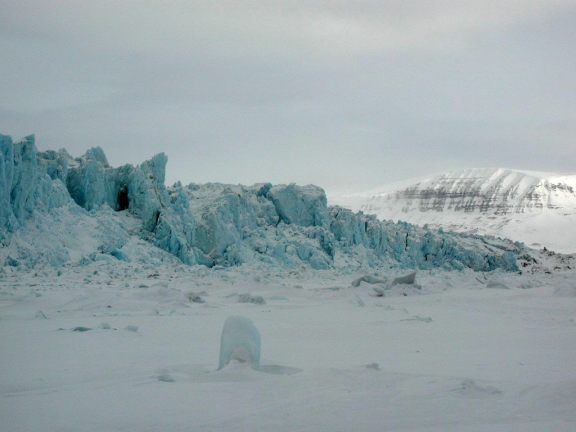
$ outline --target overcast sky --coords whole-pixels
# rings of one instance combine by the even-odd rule
[[[35,132],[39,149],[67,148],[75,157],[96,144],[104,149],[111,164],[138,163],[160,151],[169,155],[167,183],[220,181],[230,183],[281,182],[316,183],[330,190],[367,188],[395,180],[463,167],[501,166],[544,171],[576,172],[576,0],[400,0],[202,1],[0,0],[0,132],[18,137]]]

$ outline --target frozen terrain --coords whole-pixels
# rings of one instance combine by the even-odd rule
[[[494,235],[521,241],[532,247],[543,247],[568,254],[576,251],[576,175],[564,175],[505,169],[468,169],[434,176],[429,178],[404,181],[387,185],[367,192],[330,195],[330,202],[355,210],[377,215],[379,219],[401,220],[420,225],[427,224],[432,227],[442,227],[447,230]]]
[[[369,274],[299,268],[287,270],[240,266],[221,270],[178,264],[147,265],[117,261],[100,261],[57,269],[49,266],[30,271],[5,267],[0,278],[0,416],[3,430],[14,432],[43,431],[244,431],[263,430],[286,431],[576,431],[576,283],[574,258],[537,256],[550,271],[515,273],[429,270],[416,273],[416,286],[389,282],[406,271],[379,269]],[[217,371],[222,328],[227,317],[238,315],[251,319],[261,334],[260,368],[256,371],[237,361]],[[362,276],[372,283],[351,284]]]
[[[576,419],[576,256],[529,248],[508,240],[385,221],[328,204],[323,190],[315,186],[279,185],[163,184],[167,157],[161,154],[137,166],[111,167],[98,147],[75,159],[64,150],[38,153],[32,136],[18,142],[0,135],[0,429],[12,432],[211,431],[575,431]]]
[[[137,166],[127,165],[115,168],[110,166],[102,149],[93,147],[81,157],[73,158],[64,150],[40,152],[36,149],[34,135],[14,143],[9,136],[0,135],[0,263],[16,267],[48,263],[55,266],[78,262],[85,263],[110,257],[124,261],[139,259],[143,248],[135,250],[133,246],[139,239],[164,250],[185,264],[200,264],[210,267],[260,263],[287,268],[304,264],[316,269],[387,265],[394,265],[412,268],[434,268],[487,270],[502,269],[513,271],[517,269],[516,258],[531,254],[525,248],[510,241],[458,234],[401,223],[383,222],[373,217],[338,207],[329,207],[323,190],[316,186],[258,184],[251,186],[213,184],[164,186],[167,156],[159,154]]]

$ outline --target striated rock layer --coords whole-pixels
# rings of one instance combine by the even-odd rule
[[[127,165],[115,168],[109,165],[102,149],[93,147],[83,157],[73,158],[65,151],[37,152],[33,135],[15,143],[8,136],[0,136],[0,233],[6,253],[2,255],[7,264],[16,262],[30,265],[40,261],[40,253],[52,264],[59,265],[73,260],[75,255],[69,251],[74,241],[64,239],[56,254],[54,246],[42,252],[42,247],[15,248],[11,243],[24,225],[31,232],[48,232],[42,226],[69,220],[61,216],[65,212],[91,231],[90,242],[97,238],[96,252],[129,261],[138,249],[129,241],[135,229],[140,238],[175,256],[187,264],[230,266],[256,262],[287,267],[305,264],[317,269],[364,265],[396,265],[415,268],[469,268],[482,271],[498,269],[516,270],[516,255],[526,252],[523,247],[510,241],[431,230],[404,223],[382,222],[373,217],[338,207],[328,207],[324,190],[315,186],[257,184],[253,186],[213,184],[164,186],[167,157],[162,153],[137,166]],[[95,253],[81,255],[81,259],[97,259]]]
[[[349,208],[375,214],[382,219],[398,220],[461,232],[495,235],[522,241],[534,247],[545,247],[561,252],[570,253],[576,251],[576,175],[561,175],[505,169],[488,168],[484,169],[469,169],[437,175],[426,179],[414,180],[389,185],[370,192],[331,197],[333,201]]]

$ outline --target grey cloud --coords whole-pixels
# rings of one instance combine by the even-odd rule
[[[261,181],[315,183],[331,188],[365,187],[395,179],[465,166],[491,165],[557,171],[575,171],[576,93],[576,8],[572,1],[551,1],[372,1],[132,2],[24,1],[14,2],[0,1],[0,52],[4,58],[0,86],[0,132],[20,135],[36,132],[41,148],[67,147],[77,155],[90,146],[102,145],[112,163],[137,162],[161,150],[169,155],[168,180],[243,182]]]

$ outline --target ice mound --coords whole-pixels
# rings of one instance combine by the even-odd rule
[[[78,219],[78,225],[88,227],[86,233],[53,243],[34,240],[27,248],[23,240],[18,248],[8,247],[0,253],[0,264],[23,263],[26,267],[43,260],[53,265],[61,265],[86,252],[73,238],[84,238],[91,248],[121,261],[130,262],[132,258],[124,248],[133,234],[173,255],[186,264],[199,264],[207,266],[234,266],[246,263],[295,268],[305,265],[319,270],[338,267],[393,266],[427,269],[438,268],[490,271],[496,269],[517,270],[516,256],[527,253],[523,246],[504,240],[432,230],[404,223],[394,223],[338,207],[328,207],[324,190],[316,186],[258,184],[253,186],[214,184],[165,186],[166,155],[159,154],[137,166],[127,165],[115,168],[110,166],[102,149],[98,147],[90,149],[82,157],[74,158],[65,151],[37,152],[33,135],[15,144],[9,136],[0,135],[0,241],[6,246],[17,241],[11,237],[26,223],[34,220],[32,230],[48,238],[51,232],[69,232],[69,219],[58,215],[66,213]],[[139,226],[123,226],[124,221],[139,220]],[[108,228],[97,234],[103,220]],[[119,218],[111,214],[128,214],[131,218]],[[116,235],[108,235],[111,225]],[[25,250],[24,254],[16,253],[14,249]],[[82,254],[75,251],[76,246],[82,248]]]
[[[221,337],[219,363],[218,370],[222,369],[226,366],[233,360],[250,365],[251,368],[257,370],[260,366],[261,337],[259,332],[251,320],[241,316],[231,316],[225,321]]]

